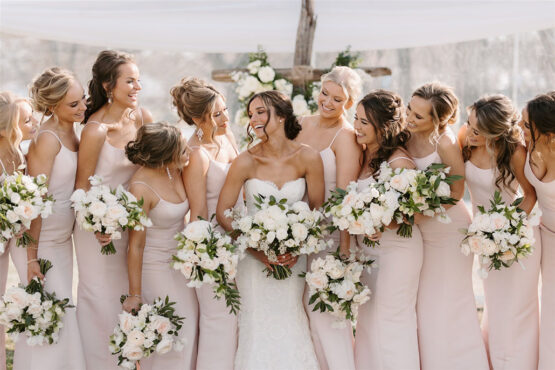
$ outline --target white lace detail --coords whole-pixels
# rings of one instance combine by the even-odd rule
[[[293,273],[291,277],[281,281],[266,277],[263,264],[248,253],[239,264],[236,280],[241,296],[241,310],[238,317],[239,330],[238,347],[235,363],[235,370],[300,370],[319,369],[311,338],[306,313],[303,305],[304,279],[297,276],[306,269],[306,256],[302,256],[292,269]],[[306,189],[306,182],[301,178],[285,183],[280,190],[274,182],[257,179],[250,179],[245,184],[247,208],[251,215],[256,211],[253,196],[259,194],[266,196],[272,195],[279,199],[286,198],[291,203],[302,199]]]

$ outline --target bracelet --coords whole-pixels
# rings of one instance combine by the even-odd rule
[[[142,296],[137,294],[128,294],[127,297],[136,297],[140,299],[142,299]]]
[[[33,263],[31,262],[36,262],[40,261],[36,258],[34,259],[29,260],[28,259],[27,264]]]

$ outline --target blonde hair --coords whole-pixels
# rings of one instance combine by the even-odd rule
[[[496,165],[499,175],[496,179],[495,184],[499,189],[501,184],[508,188],[511,183],[516,177],[513,169],[511,165],[511,159],[518,146],[521,141],[520,130],[517,124],[520,118],[520,114],[508,97],[498,94],[499,95],[486,96],[482,97],[467,108],[469,114],[473,111],[476,116],[476,123],[478,131],[486,140],[486,148],[489,154],[495,159]],[[466,161],[470,158],[472,148],[467,144],[463,150],[463,156]]]
[[[432,144],[437,143],[439,136],[439,131],[444,129],[447,125],[457,123],[459,112],[459,101],[453,90],[450,86],[437,82],[432,82],[421,86],[413,92],[412,97],[417,96],[430,102],[432,107],[431,112],[432,120],[435,128],[430,136],[430,141]]]
[[[18,97],[9,91],[2,91],[0,94],[0,130],[5,130],[7,133],[7,138],[11,152],[18,154],[22,159],[23,155],[19,149],[19,147],[23,137],[19,127],[20,113],[19,103],[24,102],[29,103],[26,99]]]
[[[360,94],[362,89],[361,84],[361,79],[359,75],[352,69],[346,66],[335,66],[331,71],[321,76],[321,83],[329,81],[333,82],[341,86],[344,92],[347,96],[349,101],[355,102]]]
[[[195,125],[193,118],[202,119],[213,110],[218,96],[225,100],[222,94],[211,85],[202,80],[195,77],[184,77],[178,84],[171,88],[170,92],[173,104],[177,108],[178,116],[189,125]]]
[[[51,116],[57,105],[63,100],[74,81],[76,81],[75,75],[70,71],[57,67],[53,67],[45,70],[38,76],[33,81],[30,87],[30,94],[33,107],[35,110],[42,113],[40,124],[45,116]]]

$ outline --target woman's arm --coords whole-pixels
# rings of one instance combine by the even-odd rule
[[[451,197],[459,201],[464,196],[464,178],[465,172],[464,163],[461,150],[458,145],[456,140],[448,135],[444,135],[440,140],[438,147],[438,152],[444,164],[450,167],[450,171],[449,175],[459,175],[463,177],[462,179],[456,181],[451,184]],[[447,209],[453,205],[443,205]]]
[[[56,137],[48,133],[38,135],[37,140],[31,143],[27,157],[27,166],[29,175],[35,177],[41,174],[45,174],[48,178],[48,185],[50,182],[50,177],[56,156],[61,149],[61,145]],[[40,233],[42,225],[42,219],[40,216],[31,222],[29,234],[35,242],[31,242],[26,249],[27,255],[27,261],[33,261],[28,263],[27,268],[27,278],[29,282],[36,276],[43,280],[44,276],[40,273],[40,267],[38,261],[38,248],[40,237]],[[54,214],[49,217],[57,217]]]
[[[208,215],[206,194],[207,178],[207,173],[210,163],[209,158],[204,154],[200,148],[196,148],[190,155],[188,165],[182,169],[182,177],[189,202],[190,208],[190,220],[191,222],[201,218],[208,220],[213,215]]]
[[[320,154],[313,149],[305,145],[302,149],[301,154],[301,160],[305,167],[305,176],[307,187],[308,202],[311,209],[317,209],[323,204],[325,197],[324,171],[323,164]]]
[[[129,293],[123,304],[123,309],[130,313],[133,309],[138,310],[139,306],[142,301],[142,273],[143,255],[145,244],[147,229],[143,230],[129,230],[129,236],[127,258],[128,271]],[[144,199],[143,208],[148,217],[150,210],[154,207],[158,200],[152,192],[142,185],[138,184],[133,184],[129,187],[129,191],[138,199]]]
[[[232,231],[232,220],[224,215],[225,211],[233,207],[237,200],[244,182],[250,177],[251,172],[254,162],[248,152],[244,152],[233,161],[231,165],[224,184],[220,192],[216,213],[216,217],[219,224],[221,226],[227,231]]]
[[[357,144],[354,132],[351,130],[344,129],[338,136],[334,143],[334,151],[336,159],[336,186],[345,190],[351,181],[356,181],[361,169],[361,160],[362,151],[359,145]],[[340,231],[340,252],[344,255],[348,255],[350,248],[350,236],[347,230]]]
[[[518,182],[523,192],[523,200],[518,207],[523,210],[528,214],[532,211],[537,199],[535,189],[529,182],[526,177],[524,173],[524,168],[527,155],[525,147],[521,145],[519,145],[516,150],[511,159],[511,166],[515,174],[516,179]]]
[[[89,177],[94,175],[101,149],[106,139],[107,133],[107,129],[102,124],[96,123],[85,124],[82,132],[78,154],[78,163],[75,184],[75,189],[83,189],[86,191],[90,189]]]

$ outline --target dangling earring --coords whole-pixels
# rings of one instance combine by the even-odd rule
[[[112,92],[108,92],[107,94],[108,100],[108,104],[112,104]]]
[[[199,128],[197,128],[196,133],[196,135],[199,141],[202,141],[204,135],[203,131]]]
[[[168,175],[169,180],[173,180],[173,176],[172,178],[171,173],[168,167],[166,167],[167,177]]]

